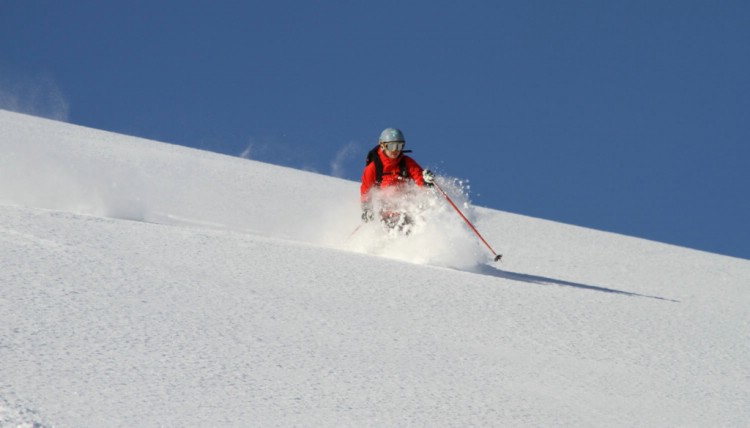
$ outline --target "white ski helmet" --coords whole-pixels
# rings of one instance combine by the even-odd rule
[[[393,128],[387,128],[380,133],[379,143],[396,142],[406,142],[403,134],[399,129]]]

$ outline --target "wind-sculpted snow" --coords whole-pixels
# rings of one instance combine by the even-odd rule
[[[750,420],[750,262],[472,206],[462,183],[440,176],[440,185],[503,256],[503,263],[489,263],[489,254],[440,194],[421,188],[404,208],[416,218],[408,236],[390,235],[377,221],[360,226],[358,183],[0,111],[0,426],[76,427],[243,426],[564,426],[568,427],[701,426],[740,427]]]
[[[38,422],[39,418],[35,412],[20,405],[10,403],[4,398],[0,396],[0,427],[17,428],[47,428],[44,424]]]

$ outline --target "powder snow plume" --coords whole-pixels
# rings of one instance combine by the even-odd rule
[[[420,264],[427,264],[462,269],[469,269],[487,261],[487,256],[478,245],[477,237],[469,230],[461,217],[436,189],[422,188],[412,185],[406,185],[404,191],[398,190],[399,194],[394,196],[392,188],[374,189],[372,198],[375,221],[364,224],[353,234],[348,243],[348,248],[352,250]],[[440,176],[438,183],[469,219],[473,216],[473,210],[468,201],[467,189],[460,180]],[[389,213],[406,213],[398,219],[393,220],[398,224],[392,227],[387,224],[388,220],[380,221],[382,215],[388,217]]]

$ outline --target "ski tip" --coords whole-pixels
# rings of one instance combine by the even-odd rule
[[[502,256],[503,255],[496,255],[496,257],[494,259],[495,262],[497,262],[501,260]]]

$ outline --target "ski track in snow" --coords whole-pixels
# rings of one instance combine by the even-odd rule
[[[750,290],[750,262],[491,210],[460,203],[485,237],[505,254],[502,264],[487,263],[490,257],[447,205],[437,205],[425,215],[440,220],[441,230],[430,230],[435,221],[427,222],[406,239],[384,238],[373,223],[349,236],[359,223],[357,183],[19,115],[0,111],[0,219],[0,314],[0,426],[606,426],[743,426],[750,417]]]

